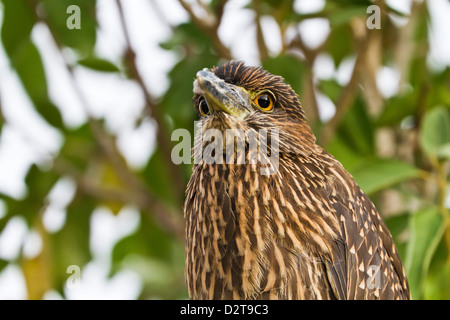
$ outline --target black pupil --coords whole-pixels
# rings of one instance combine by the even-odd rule
[[[200,107],[201,113],[205,115],[209,114],[209,107],[206,101],[206,100],[203,99],[200,103]]]
[[[266,94],[264,94],[259,97],[258,98],[258,103],[261,108],[265,109],[270,107],[271,102],[270,97]]]

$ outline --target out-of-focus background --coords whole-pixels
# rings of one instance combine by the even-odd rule
[[[283,76],[299,95],[310,123],[321,145],[338,158],[376,204],[390,228],[401,255],[414,299],[450,299],[449,159],[450,155],[450,2],[446,0],[353,0],[129,0],[0,0],[0,299],[186,299],[187,293],[184,282],[184,239],[182,207],[185,187],[191,172],[191,165],[176,165],[171,161],[172,132],[179,127],[192,131],[196,116],[191,103],[192,83],[196,71],[219,64],[229,59],[239,59]]]

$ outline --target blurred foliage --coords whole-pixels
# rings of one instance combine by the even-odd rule
[[[142,72],[136,65],[135,52],[128,40],[120,66],[96,54],[97,31],[96,0],[76,0],[81,10],[82,29],[70,31],[66,26],[67,8],[74,0],[0,0],[2,14],[1,41],[10,62],[37,112],[47,124],[58,130],[64,137],[64,144],[48,163],[31,166],[26,176],[27,194],[22,200],[4,194],[0,197],[6,208],[0,223],[0,233],[13,217],[22,217],[30,229],[37,232],[42,240],[42,251],[35,257],[29,258],[22,254],[10,261],[0,259],[0,273],[9,263],[22,267],[29,299],[41,299],[48,289],[55,289],[64,296],[64,286],[69,276],[66,272],[68,265],[85,266],[92,258],[90,239],[91,216],[96,208],[106,207],[116,214],[125,206],[134,206],[141,214],[138,229],[115,244],[111,258],[111,276],[124,269],[133,269],[141,275],[143,286],[140,298],[187,299],[184,282],[183,191],[191,172],[191,165],[172,166],[170,162],[170,132],[177,127],[192,130],[196,116],[191,104],[192,78],[199,69],[216,65],[233,56],[232,50],[223,43],[218,35],[227,0],[178,1],[190,18],[187,22],[170,26],[171,36],[159,45],[179,58],[168,74],[170,83],[166,93],[157,97],[152,96],[142,80]],[[293,11],[294,1],[253,0],[245,8],[256,13],[254,25],[262,24],[259,18],[270,16],[279,25],[282,45],[279,52],[269,54],[262,28],[257,28],[255,35],[262,66],[274,74],[282,75],[300,96],[311,125],[320,143],[342,163],[376,204],[391,230],[405,265],[414,299],[450,299],[450,232],[448,206],[450,143],[450,67],[435,71],[427,65],[430,19],[425,2],[414,1],[410,15],[401,14],[381,1],[374,1],[381,7],[381,29],[366,28],[367,8],[373,1],[327,1],[321,12],[302,14]],[[144,168],[136,169],[128,165],[116,145],[117,137],[106,128],[103,119],[88,118],[86,123],[75,129],[64,122],[59,107],[49,97],[47,75],[40,52],[31,38],[32,29],[39,23],[47,27],[76,86],[73,70],[82,67],[136,80],[146,99],[144,118],[152,118],[158,128],[157,146]],[[76,186],[75,194],[66,208],[66,222],[57,232],[50,232],[43,227],[42,216],[49,204],[48,193],[63,178],[72,180]],[[318,55],[330,56],[336,68],[355,57],[355,68],[349,82],[318,78],[313,67]],[[327,19],[332,29],[325,42],[316,49],[306,46],[297,27],[299,23],[315,18]],[[377,72],[385,65],[400,73],[398,92],[390,97],[383,97],[376,85]],[[328,96],[337,108],[331,121],[321,121],[316,92]],[[8,120],[3,113],[0,99],[0,132]],[[408,23],[399,25],[392,21],[394,16],[406,18]],[[76,61],[64,60],[70,50]],[[127,35],[126,18],[119,23]],[[123,11],[120,1],[115,1],[119,12]],[[171,15],[160,7],[159,13]],[[136,127],[144,119],[136,119]]]

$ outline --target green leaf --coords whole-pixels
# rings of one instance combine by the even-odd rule
[[[17,54],[11,59],[19,76],[24,86],[36,109],[43,118],[50,124],[58,128],[62,128],[63,126],[62,116],[56,106],[49,100],[47,86],[46,77],[44,69],[38,50],[31,41],[24,42],[23,48],[15,53]]]
[[[350,110],[345,115],[338,129],[338,133],[340,136],[349,146],[353,151],[366,157],[375,155],[374,131],[375,127],[372,120],[367,112],[365,104],[360,96],[358,97]]]
[[[341,9],[336,10],[331,13],[329,17],[331,30],[332,29],[348,23],[354,18],[356,17],[367,16],[366,10],[369,5],[364,4],[363,6],[351,6]],[[367,3],[369,1],[362,1]]]
[[[445,159],[450,159],[450,143],[447,143],[438,148],[437,153],[436,153],[438,158]]]
[[[192,105],[193,87],[193,80],[196,73],[206,67],[209,68],[213,67],[217,62],[217,57],[208,51],[202,52],[200,50],[199,54],[190,55],[183,59],[177,64],[172,69],[169,73],[170,82],[171,84],[168,90],[164,96],[160,104],[161,109],[173,120],[173,124],[172,128],[184,128],[190,130],[192,135],[194,124],[194,120],[198,118]]]
[[[183,23],[175,27],[171,38],[164,42],[160,43],[160,47],[166,50],[172,50],[183,47],[197,47],[195,48],[201,52],[194,52],[197,53],[203,52],[212,47],[211,39],[204,33],[194,24],[191,22],[187,23]],[[192,55],[195,56],[195,54]]]
[[[98,147],[89,124],[87,123],[75,129],[65,129],[65,142],[60,152],[60,156],[64,161],[68,161],[77,168],[83,171],[87,169],[88,165],[99,151],[100,150]]]
[[[384,218],[387,226],[390,231],[402,261],[405,261],[406,253],[406,249],[408,241],[408,227],[409,223],[410,213],[406,212],[398,215],[389,216]]]
[[[362,164],[357,168],[351,170],[351,173],[358,184],[365,193],[372,194],[386,188],[394,185],[403,181],[418,177],[419,175],[419,170],[406,163],[400,161],[394,160],[374,159],[376,160],[370,160]]]
[[[111,62],[101,58],[92,55],[78,61],[78,64],[91,69],[102,72],[116,72],[120,71],[118,67],[114,64]]]
[[[433,73],[432,75],[430,91],[428,95],[427,101],[429,106],[441,105],[443,106],[450,107],[450,90],[447,89],[450,88],[450,67],[448,67],[440,73]]]
[[[448,247],[447,240],[445,236],[443,236],[440,241],[437,247],[433,256],[429,267],[428,274],[425,281],[424,288],[424,292],[423,299],[444,300],[450,300],[450,279],[448,257]]]
[[[430,264],[428,275],[425,282],[424,289],[424,299],[443,300],[450,300],[450,266],[448,263],[448,246],[446,243],[446,237],[444,236],[437,247]]]
[[[327,5],[331,3],[334,4],[336,4],[345,8],[348,7],[361,6],[366,8],[372,4],[373,3],[369,0],[329,0],[327,3]]]
[[[6,216],[0,220],[0,231],[2,230],[8,220],[9,219],[14,216],[22,216],[30,227],[37,218],[38,218],[40,213],[47,204],[46,201],[46,197],[59,178],[58,175],[51,171],[45,171],[33,164],[30,168],[26,176],[25,181],[27,188],[27,194],[24,199],[14,199],[4,195],[0,195],[0,197],[4,202],[6,206]]]
[[[140,226],[136,232],[120,240],[114,247],[112,257],[113,264],[111,272],[113,274],[124,268],[134,270],[139,273],[145,285],[142,299],[155,298],[186,298],[186,289],[184,285],[184,246],[165,232],[160,229],[151,216],[147,213],[142,213],[141,216]]]
[[[96,0],[79,0],[75,1],[71,0],[60,0],[56,1],[52,0],[40,0],[41,7],[40,9],[44,11],[49,26],[54,33],[54,37],[56,37],[56,41],[62,45],[75,49],[81,56],[87,56],[93,52],[96,40],[96,28],[97,24],[96,19]],[[67,26],[67,21],[72,14],[73,13],[67,13],[67,8],[72,5],[77,5],[80,9],[80,29],[69,29]]]
[[[148,257],[152,257],[158,259],[168,261],[173,257],[172,244],[174,240],[157,226],[151,216],[147,213],[142,213],[140,225],[136,232],[120,240],[113,249],[113,261],[120,263],[127,255],[140,255]]]
[[[263,68],[272,73],[283,77],[287,83],[291,85],[292,89],[296,92],[302,92],[304,76],[306,71],[305,63],[298,58],[292,55],[286,54],[282,54],[276,57],[270,57],[266,59],[263,63]]]
[[[337,102],[342,91],[342,87],[336,80],[332,79],[333,80],[324,80],[320,81],[319,87],[321,92],[330,98],[330,100],[331,100],[336,103]]]
[[[0,103],[0,135],[1,137],[2,130],[5,123],[4,118],[2,113],[1,104],[1,100]]]
[[[129,255],[123,262],[123,267],[129,270],[133,270],[139,274],[144,284],[144,290],[140,298],[145,300],[152,299],[188,299],[187,289],[184,283],[184,260],[178,265],[173,263],[155,259],[145,256]]]
[[[28,194],[26,200],[28,202],[33,202],[40,203],[44,204],[44,200],[52,188],[60,177],[52,171],[45,171],[38,167],[37,165],[33,164],[30,168],[25,179],[25,181],[28,190]]]
[[[95,199],[85,196],[78,192],[74,199],[67,209],[67,216],[65,224],[62,229],[55,233],[49,235],[49,242],[53,259],[52,271],[54,275],[54,284],[56,289],[62,292],[62,289],[70,274],[67,273],[67,268],[71,265],[75,265],[82,268],[91,258],[89,239],[90,229],[90,218],[92,213],[97,206],[97,202]]]
[[[402,214],[391,216],[385,218],[385,221],[394,239],[402,234],[408,227],[410,214],[408,213],[402,213]]]
[[[4,210],[2,218],[0,218],[0,235],[1,233],[9,221],[10,216],[9,203],[17,200],[10,198],[10,197],[0,193],[0,200],[2,204],[2,208],[4,208]]]
[[[9,261],[1,259],[0,260],[0,273],[2,272],[5,267],[9,264]]]
[[[25,1],[3,0],[4,10],[4,19],[2,29],[2,42],[6,52],[25,89],[39,114],[50,124],[58,128],[62,128],[63,124],[61,115],[58,109],[51,102],[48,97],[46,77],[43,65],[38,50],[32,42],[30,36],[31,30],[36,20],[33,12],[34,8]]]
[[[437,107],[428,111],[425,115],[420,133],[420,142],[423,149],[429,156],[433,157],[437,157],[440,151],[446,153],[447,146],[450,142],[450,114],[449,109],[442,107]]]
[[[163,199],[166,203],[170,204],[177,203],[177,195],[174,194],[173,186],[171,180],[167,178],[170,176],[169,168],[161,151],[159,147],[151,157],[144,170],[142,174],[150,189],[150,191],[160,199]]]
[[[426,281],[424,291],[424,298],[428,300],[450,300],[450,265],[443,264],[440,269],[436,270],[436,272],[430,273]]]
[[[445,230],[445,226],[443,217],[436,207],[431,207],[411,215],[409,224],[410,238],[407,248],[407,254],[405,262],[405,267],[413,299],[422,299],[424,292],[424,287],[425,281],[432,258]]]
[[[164,261],[150,258],[145,256],[139,255],[131,255],[124,260],[123,265],[126,269],[130,269],[135,271],[140,274],[143,281],[152,287],[152,291],[155,292],[155,291],[159,292],[163,290],[167,290],[167,284],[172,282],[174,279],[174,274],[177,272],[171,264]]]
[[[367,158],[363,157],[352,148],[349,146],[348,142],[344,140],[341,136],[335,135],[325,148],[331,154],[337,159],[338,159],[345,169],[351,172],[354,168],[358,168]]]
[[[33,12],[33,8],[26,1],[8,0],[2,0],[3,8],[3,24],[1,34],[2,44],[9,57],[15,56],[17,50],[21,48],[23,43],[29,41],[30,34],[33,27],[37,20]]]
[[[399,95],[397,95],[388,100],[387,100],[386,104],[376,122],[376,126],[390,126],[399,125],[403,119],[409,116],[416,114],[416,110],[418,106],[418,93],[414,90],[410,90],[412,91]]]
[[[370,0],[332,0],[326,2],[324,12],[326,12],[328,17],[330,21],[330,25],[332,30],[337,28],[342,25],[347,24],[355,17],[368,16],[366,12],[368,7],[373,4]]]

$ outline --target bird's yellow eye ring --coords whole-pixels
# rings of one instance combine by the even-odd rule
[[[257,107],[262,111],[266,113],[269,113],[273,111],[273,108],[275,103],[275,99],[272,93],[267,91],[266,91],[259,93],[253,100],[253,104]]]
[[[210,114],[210,109],[208,104],[205,98],[201,98],[198,104],[198,109],[200,114],[205,117],[206,116]]]

